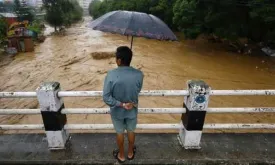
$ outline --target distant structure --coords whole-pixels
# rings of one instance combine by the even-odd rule
[[[32,6],[38,8],[42,7],[43,3],[42,0],[20,0],[21,4],[23,5],[27,5]],[[78,0],[78,1],[80,5],[83,9],[87,9],[89,8],[89,4],[94,0]],[[9,0],[4,0],[7,1]]]
[[[22,6],[26,6],[30,4],[25,0],[22,0],[20,1]]]
[[[35,6],[39,8],[42,7],[43,4],[42,0],[32,0],[36,2]]]
[[[43,3],[42,0],[20,0],[21,4],[26,4],[30,6],[32,6],[36,8],[38,8],[42,7]]]
[[[84,10],[89,8],[89,4],[90,4],[92,0],[79,0],[79,3],[80,5]]]
[[[42,0],[20,0],[21,2],[22,3],[27,2],[27,4],[36,8],[40,8],[44,5],[43,4]],[[84,13],[88,13],[89,4],[94,0],[76,0],[78,1],[80,6],[84,9]]]

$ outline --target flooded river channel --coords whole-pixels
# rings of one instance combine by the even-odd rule
[[[212,89],[275,89],[275,65],[270,58],[263,56],[251,56],[228,52],[216,45],[203,40],[191,41],[170,42],[151,40],[140,38],[135,39],[133,48],[134,54],[132,65],[145,73],[143,90],[177,90],[186,89],[186,81],[193,79],[201,79],[208,83]],[[57,81],[61,83],[62,90],[72,90],[76,91],[91,90],[102,90],[104,77],[106,76],[107,71],[116,67],[115,58],[96,60],[92,58],[91,53],[96,52],[114,52],[117,46],[130,45],[130,40],[123,36],[94,31],[86,27],[89,18],[84,21],[68,29],[65,36],[61,36],[49,35],[44,43],[37,45],[34,52],[30,53],[23,53],[14,57],[10,57],[6,55],[1,55],[0,60],[0,91],[34,91],[42,81]],[[275,96],[213,96],[210,100],[210,107],[275,107]],[[251,113],[249,114],[208,114],[206,120],[207,123],[275,123],[275,114],[267,113]],[[182,107],[183,97],[140,97],[140,107],[146,108],[175,107]],[[101,98],[65,98],[65,106],[68,108],[106,107]],[[42,122],[40,115],[2,115],[0,118],[0,124],[37,124]],[[95,123],[100,124],[107,123],[111,123],[109,115],[68,115],[68,123],[89,124]],[[157,114],[147,114],[145,115],[139,115],[139,123],[179,123],[180,119],[180,115],[170,114],[161,115]],[[0,108],[39,108],[36,99],[0,99]],[[264,132],[268,130],[254,130]],[[20,132],[18,131],[8,131],[11,132]]]

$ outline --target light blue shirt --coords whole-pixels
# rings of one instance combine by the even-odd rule
[[[137,116],[138,111],[137,107],[135,107],[131,110],[126,110],[119,105],[122,103],[128,103],[130,102],[136,104],[134,105],[138,105],[138,97],[143,85],[143,73],[139,70],[135,69],[132,67],[125,66],[121,66],[117,68],[108,72],[104,82],[103,97],[104,102],[108,105],[110,106],[111,112],[111,116],[117,118],[117,119],[121,119],[130,118],[128,119],[136,118]]]

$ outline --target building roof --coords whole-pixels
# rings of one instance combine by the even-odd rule
[[[16,18],[17,16],[15,14],[11,13],[0,13],[0,15],[4,16],[2,17],[11,18]]]

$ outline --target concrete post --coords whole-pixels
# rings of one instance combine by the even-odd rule
[[[192,80],[187,82],[188,87],[189,95],[184,98],[184,106],[186,109],[186,114],[182,114],[182,121],[183,127],[184,128],[180,129],[179,138],[180,142],[185,149],[200,149],[200,143],[206,112],[206,111],[208,107],[210,88],[204,81],[196,81]]]
[[[61,111],[64,107],[64,103],[62,99],[58,97],[58,93],[60,90],[60,84],[57,82],[44,82],[36,89],[38,99],[40,106],[43,121],[46,133],[48,144],[50,150],[65,149],[65,145],[67,140],[68,140],[69,135],[64,128],[65,123],[66,125],[67,119],[65,114],[61,114]]]

